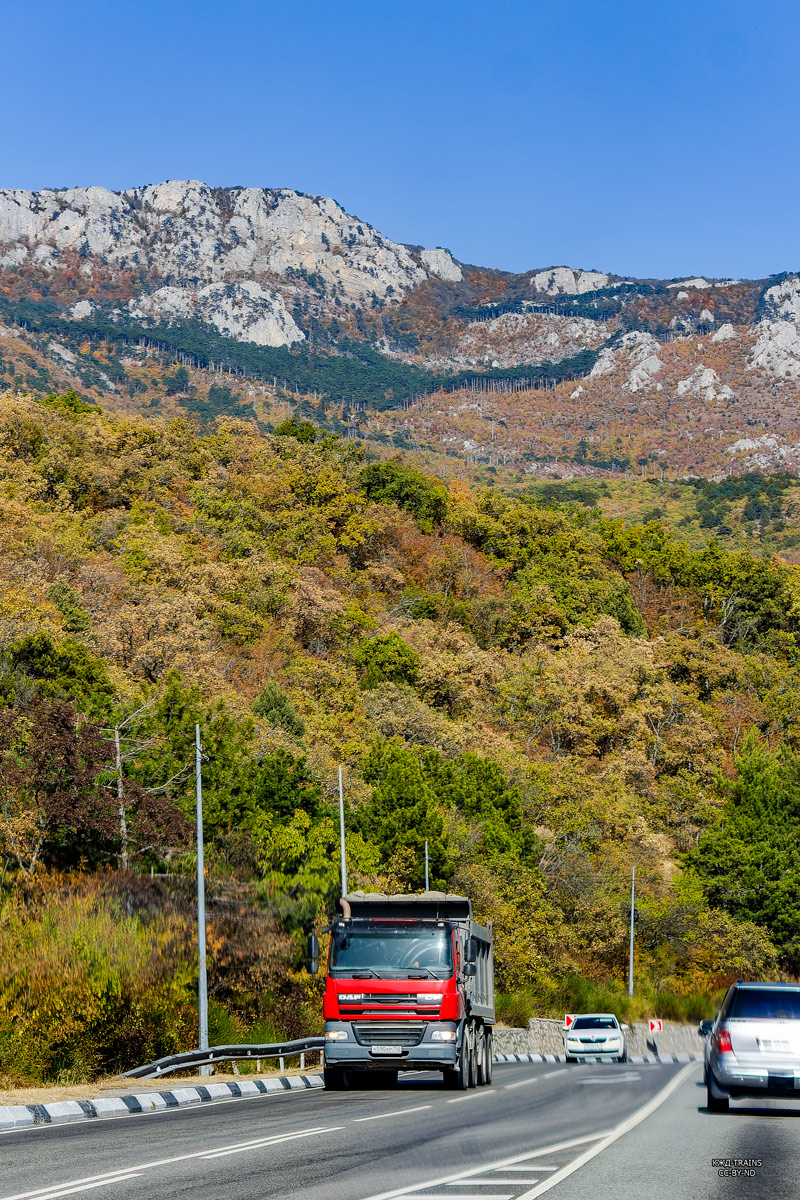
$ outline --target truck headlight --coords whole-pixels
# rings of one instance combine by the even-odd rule
[[[364,1000],[364,994],[356,993],[339,993],[337,997],[339,1001],[352,1002],[358,1002]]]
[[[454,1042],[456,1037],[455,1031],[447,1029],[435,1029],[431,1035],[431,1040],[441,1042]]]
[[[348,1040],[349,1035],[347,1031],[342,1029],[335,1029],[325,1031],[325,1037],[327,1041],[339,1041]]]

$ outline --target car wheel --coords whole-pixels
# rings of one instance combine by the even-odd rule
[[[726,1096],[722,1097],[718,1097],[713,1094],[710,1085],[707,1088],[707,1110],[712,1113],[724,1113],[729,1111],[729,1098]]]

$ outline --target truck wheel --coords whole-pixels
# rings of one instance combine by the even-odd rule
[[[485,1078],[484,1083],[491,1086],[493,1073],[493,1038],[491,1030],[487,1030],[485,1038]]]
[[[478,1061],[479,1049],[476,1038],[472,1042],[469,1053],[468,1066],[468,1087],[475,1088],[478,1084]]]
[[[486,1082],[486,1038],[485,1033],[482,1029],[477,1037],[476,1058],[477,1069],[476,1073],[478,1086],[483,1086]]]
[[[341,1067],[325,1067],[323,1071],[324,1085],[327,1090],[345,1090],[349,1088],[350,1084],[350,1071]]]
[[[470,1079],[471,1045],[466,1028],[463,1037],[461,1051],[458,1065],[454,1068],[445,1068],[443,1075],[445,1086],[457,1090],[466,1090],[471,1086]]]

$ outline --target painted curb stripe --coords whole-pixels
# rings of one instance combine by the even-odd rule
[[[214,1094],[206,1086],[196,1085],[192,1088],[177,1089],[181,1095],[177,1096],[171,1091],[144,1093],[156,1103],[160,1100],[159,1109],[174,1109],[223,1098],[218,1093],[225,1088],[229,1097],[236,1098],[318,1088],[323,1086],[322,1075],[301,1075],[263,1080],[247,1081],[246,1092],[236,1083],[214,1084]],[[0,1132],[9,1132],[37,1125],[66,1123],[63,1111],[56,1108],[53,1112],[47,1104],[33,1104],[22,1106],[0,1106]],[[115,1097],[101,1097],[90,1100],[75,1101],[86,1120],[107,1116],[106,1105],[110,1100],[125,1108],[118,1115],[139,1115],[145,1111],[140,1100],[134,1094]],[[52,1102],[54,1108],[64,1102]],[[76,1112],[70,1119],[78,1117]]]

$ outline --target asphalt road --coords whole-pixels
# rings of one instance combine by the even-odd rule
[[[333,1093],[315,1090],[223,1102],[153,1114],[34,1129],[0,1136],[0,1200],[45,1200],[84,1195],[126,1200],[223,1200],[267,1200],[375,1200],[395,1196],[418,1200],[527,1200],[551,1190],[554,1200],[659,1200],[663,1198],[795,1197],[800,1108],[734,1111],[727,1117],[706,1115],[699,1066],[497,1064],[494,1085],[460,1094],[443,1090],[438,1076],[406,1076],[394,1090]],[[712,1157],[761,1157],[765,1164],[753,1178],[723,1179],[711,1165]]]

